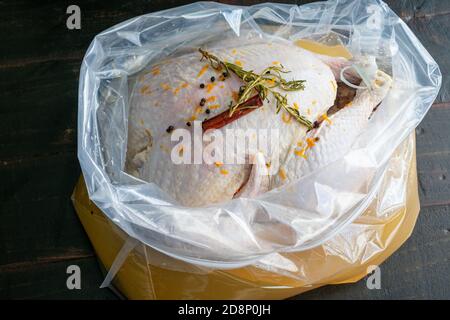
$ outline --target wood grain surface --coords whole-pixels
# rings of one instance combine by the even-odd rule
[[[93,250],[71,204],[70,196],[80,172],[76,151],[77,99],[79,68],[85,51],[95,35],[106,28],[137,15],[185,4],[190,1],[139,0],[135,1],[77,1],[82,13],[82,30],[67,30],[66,25],[66,8],[73,2],[65,1],[0,1],[0,251],[0,298],[26,299],[33,298],[49,299],[54,298],[117,299],[109,289],[99,289],[102,278]],[[450,68],[450,1],[422,1],[392,0],[386,2],[406,22],[439,64],[444,78],[441,92],[432,108],[417,130],[417,157],[422,209],[413,235],[395,254],[382,265],[382,290],[367,290],[364,280],[355,284],[324,287],[304,294],[294,299],[397,299],[450,298]],[[78,264],[82,270],[82,290],[69,291],[66,287],[66,267],[71,264]],[[236,4],[253,4],[260,1],[221,1]],[[300,4],[313,1],[282,1]]]

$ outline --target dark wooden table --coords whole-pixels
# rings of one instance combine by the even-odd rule
[[[77,98],[79,69],[84,53],[94,36],[101,31],[131,17],[187,3],[179,0],[97,1],[77,1],[82,13],[82,29],[69,31],[66,27],[66,9],[73,1],[12,1],[0,1],[0,245],[0,298],[60,298],[117,299],[109,289],[99,289],[102,278],[93,250],[75,213],[69,197],[80,174],[76,148]],[[382,265],[382,290],[367,290],[364,280],[352,285],[329,286],[301,295],[299,299],[313,299],[450,298],[450,42],[450,1],[426,1],[390,0],[389,4],[412,29],[439,64],[445,78],[438,98],[417,131],[417,156],[422,210],[412,237],[389,259]],[[82,290],[67,290],[66,285],[66,267],[71,264],[80,265],[82,272]],[[238,4],[251,4],[259,1],[223,1]]]

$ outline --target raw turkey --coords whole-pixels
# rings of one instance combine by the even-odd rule
[[[288,91],[279,90],[287,99],[287,105],[296,109],[301,116],[316,124],[315,128],[311,130],[283,110],[276,112],[276,100],[270,95],[262,101],[262,106],[218,129],[225,137],[227,129],[263,129],[278,133],[277,148],[254,148],[246,151],[244,163],[228,163],[224,161],[209,163],[178,164],[173,161],[173,151],[182,154],[189,151],[191,160],[193,151],[179,148],[179,141],[172,141],[171,137],[175,130],[182,128],[194,134],[195,121],[204,121],[228,111],[230,106],[236,104],[243,81],[231,72],[225,77],[197,52],[166,60],[149,66],[138,75],[131,95],[129,116],[126,171],[138,178],[155,184],[172,197],[174,201],[184,206],[195,207],[211,205],[231,200],[235,197],[254,197],[262,193],[289,183],[327,164],[343,155],[367,124],[370,115],[375,107],[384,99],[391,85],[391,78],[382,71],[377,71],[369,89],[358,89],[353,101],[331,116],[326,113],[335,102],[338,87],[336,78],[347,61],[317,55],[293,45],[285,44],[260,43],[230,48],[208,50],[223,61],[227,61],[258,74],[270,66],[279,66],[288,71],[282,76],[287,80],[304,80],[304,90]],[[206,149],[208,142],[202,141],[202,147]],[[222,151],[236,153],[235,149]],[[258,138],[250,136],[249,140]]]

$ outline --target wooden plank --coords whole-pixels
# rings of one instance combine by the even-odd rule
[[[64,260],[43,264],[38,267],[30,267],[24,266],[13,271],[6,271],[0,272],[0,298],[3,299],[101,299],[118,299],[109,289],[100,289],[99,287],[103,278],[95,257],[88,257],[86,258]],[[81,290],[69,290],[66,285],[68,275],[66,271],[69,265],[76,265],[80,267],[81,273]]]
[[[93,255],[93,250],[85,233],[75,213],[70,200],[67,195],[50,198],[48,197],[41,200],[29,201],[25,203],[17,202],[2,206],[2,214],[1,218],[5,223],[0,224],[0,249],[2,253],[0,256],[0,270],[6,265],[25,262],[30,263],[47,259],[47,257],[59,257],[70,256],[75,252],[85,255]]]
[[[448,124],[450,117],[450,108],[438,107],[432,108],[416,130],[417,156],[417,162],[419,182],[419,190],[422,207],[437,205],[450,205],[450,144],[449,140],[450,134],[450,127]]]
[[[433,153],[418,155],[417,161],[418,165],[419,187],[420,198],[422,207],[437,205],[450,205],[450,151],[437,151]]]
[[[0,68],[7,68],[52,61],[81,60],[94,35],[116,24],[145,13],[162,10],[177,5],[186,4],[190,2],[186,0],[180,1],[169,1],[157,0],[153,1],[139,0],[131,2],[126,2],[118,0],[111,0],[107,2],[97,1],[81,1],[77,2],[81,9],[81,30],[68,30],[66,26],[67,17],[66,10],[71,3],[66,1],[60,2],[50,2],[42,3],[21,0],[17,1],[0,1],[0,36],[3,43],[7,43],[7,46],[3,46],[0,58]]]
[[[34,201],[39,200],[45,197],[51,197],[63,195],[69,197],[77,179],[80,174],[80,170],[74,152],[69,154],[49,155],[21,160],[16,162],[8,163],[8,165],[0,167],[0,178],[2,182],[0,189],[1,205],[7,205],[10,203],[19,205],[28,201]]]
[[[92,248],[74,211],[70,198],[74,186],[80,174],[75,152],[70,154],[47,155],[39,157],[18,160],[0,166],[0,179],[2,183],[0,187],[0,219],[5,222],[0,225],[0,270],[3,265],[14,263],[38,261],[48,256],[61,256],[63,252],[77,251],[92,254]]]
[[[55,108],[59,107],[60,110],[68,110],[63,107],[73,109],[76,105],[78,90],[78,78],[81,61],[77,60],[75,61],[51,61],[11,68],[4,69],[0,69],[0,84],[3,90],[0,92],[2,101],[2,108],[0,112],[3,114],[11,113],[12,114],[28,112],[35,110],[42,112],[47,108]]]
[[[417,151],[418,155],[430,155],[437,152],[445,153],[450,151],[450,143],[449,139],[450,135],[450,127],[448,122],[450,118],[450,108],[443,108],[437,107],[431,109],[427,114],[416,130]]]
[[[10,69],[0,69],[0,100],[2,104],[0,111],[0,136],[1,160],[6,161],[28,157],[34,157],[40,154],[49,154],[72,151],[76,151],[76,128],[78,79],[80,62],[69,62],[54,61]]]
[[[386,2],[390,8],[406,22],[409,23],[414,23],[417,19],[431,18],[436,16],[450,14],[450,8],[445,1],[437,0],[388,0],[384,2]]]

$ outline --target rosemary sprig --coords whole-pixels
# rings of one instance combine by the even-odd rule
[[[276,100],[276,113],[283,109],[287,112],[300,123],[311,129],[313,125],[310,121],[300,114],[298,110],[287,105],[287,97],[272,89],[277,87],[284,91],[295,91],[304,89],[305,80],[296,80],[286,81],[281,74],[290,73],[281,66],[271,66],[266,68],[259,75],[252,71],[248,71],[237,65],[229,62],[225,62],[221,60],[216,56],[200,48],[199,51],[202,55],[202,59],[207,59],[210,63],[211,67],[216,70],[220,70],[225,69],[227,73],[232,72],[238,76],[245,84],[240,92],[238,100],[236,104],[230,106],[230,117],[237,110],[241,108],[242,104],[250,98],[256,90],[262,100],[266,99],[269,93],[273,95]]]

